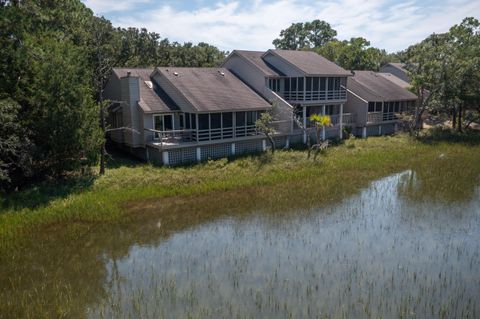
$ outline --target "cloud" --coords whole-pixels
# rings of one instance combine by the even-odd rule
[[[83,3],[97,14],[104,14],[114,12],[126,11],[129,10],[134,9],[140,4],[150,3],[150,0],[134,0],[136,1],[128,0],[83,0]]]
[[[339,38],[346,39],[353,37],[362,36],[370,40],[372,45],[392,51],[401,50],[435,32],[446,32],[451,25],[458,23],[465,17],[480,13],[480,1],[448,0],[441,3],[416,0],[401,2],[389,0],[324,0],[320,1],[288,0],[266,1],[262,0],[240,1],[235,0],[212,3],[198,1],[199,8],[181,9],[164,2],[160,4],[152,2],[147,6],[147,10],[136,11],[130,2],[120,0],[114,1],[88,0],[84,2],[97,13],[109,6],[105,3],[113,3],[116,11],[134,10],[110,17],[114,25],[126,27],[133,26],[146,28],[172,40],[183,42],[207,42],[225,50],[240,49],[251,49],[264,50],[272,47],[271,41],[277,37],[280,31],[294,22],[309,21],[317,18],[329,22],[338,32]]]

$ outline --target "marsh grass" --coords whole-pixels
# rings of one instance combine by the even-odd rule
[[[222,318],[279,317],[370,318],[374,317],[427,318],[478,317],[478,270],[480,266],[478,236],[479,147],[445,142],[434,145],[399,136],[348,140],[340,146],[331,148],[317,161],[307,160],[305,150],[295,150],[207,162],[189,167],[161,168],[145,164],[117,165],[85,189],[34,208],[12,208],[2,216],[3,238],[8,240],[0,259],[0,314],[25,318],[77,317],[123,318],[214,317]],[[24,217],[28,222],[14,220],[16,216]]]
[[[12,248],[17,249],[21,247],[23,234],[57,225],[83,225],[86,230],[98,223],[116,222],[128,215],[128,210],[123,208],[148,199],[165,199],[180,196],[195,196],[212,192],[239,189],[259,189],[278,184],[287,187],[305,188],[314,187],[319,188],[319,193],[334,197],[361,185],[365,186],[374,179],[407,169],[414,165],[421,167],[425,162],[425,169],[430,168],[428,161],[441,155],[449,157],[464,156],[478,158],[480,147],[441,142],[434,145],[412,140],[406,136],[388,136],[368,139],[351,139],[338,146],[329,148],[317,161],[308,160],[304,149],[278,151],[274,155],[267,153],[235,159],[222,159],[185,167],[168,168],[139,163],[130,160],[118,161],[101,177],[90,176],[83,180],[51,186],[42,186],[28,189],[5,200],[0,217],[0,251]],[[80,236],[81,231],[76,231],[74,235]],[[272,192],[273,199],[276,193]]]

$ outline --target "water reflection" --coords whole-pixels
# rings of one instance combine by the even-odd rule
[[[460,176],[461,180],[450,193],[443,190],[440,177],[423,172],[411,170],[382,179],[368,185],[346,186],[333,195],[315,192],[315,182],[306,184],[302,182],[200,196],[129,204],[125,208],[131,211],[131,218],[114,225],[103,226],[77,225],[67,228],[53,227],[40,234],[32,234],[30,248],[14,256],[2,257],[0,275],[0,317],[140,317],[144,318],[179,317],[342,317],[346,318],[397,317],[423,317],[427,318],[478,317],[480,313],[480,209],[478,171]],[[84,232],[84,241],[69,240],[71,232]]]

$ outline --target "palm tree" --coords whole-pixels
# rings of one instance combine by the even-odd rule
[[[315,160],[319,152],[327,148],[328,146],[328,141],[321,143],[321,133],[324,128],[332,125],[331,122],[331,116],[327,115],[314,114],[308,119],[315,124],[316,134],[316,144],[309,148],[308,153],[308,157],[310,157],[310,154],[311,150],[316,150],[314,158]]]

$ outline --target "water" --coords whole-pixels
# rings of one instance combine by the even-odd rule
[[[456,182],[450,190],[435,177],[410,170],[377,180],[355,193],[342,195],[340,199],[330,203],[300,204],[312,194],[295,194],[295,190],[282,189],[289,201],[274,205],[256,191],[226,192],[202,197],[179,199],[170,204],[152,201],[129,208],[137,214],[128,222],[93,229],[80,240],[70,241],[68,235],[55,229],[45,234],[15,261],[15,267],[0,274],[4,288],[0,294],[8,313],[1,313],[0,318],[14,314],[25,316],[105,318],[260,318],[392,318],[456,318],[463,317],[478,318],[480,314],[480,185],[478,176],[460,176],[462,182]],[[291,200],[292,193],[297,197],[296,201]]]

